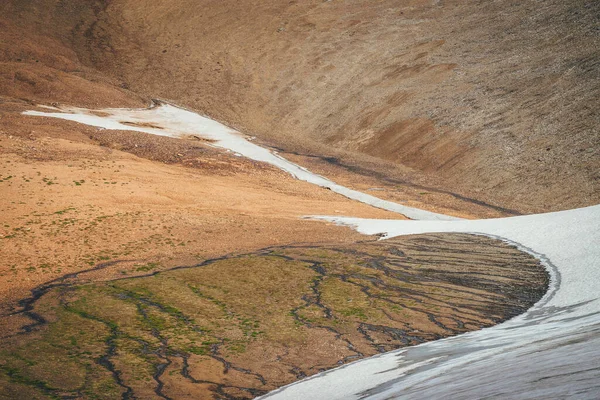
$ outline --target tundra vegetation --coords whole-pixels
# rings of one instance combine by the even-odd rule
[[[430,234],[378,242],[359,242],[349,245],[275,247],[248,254],[219,258],[157,272],[152,261],[136,267],[146,275],[118,278],[103,282],[82,284],[67,277],[37,288],[19,304],[30,321],[16,335],[4,339],[0,347],[0,393],[3,398],[170,398],[251,398],[293,381],[363,357],[496,324],[527,309],[544,294],[549,279],[535,258],[495,239],[462,234],[440,235]]]

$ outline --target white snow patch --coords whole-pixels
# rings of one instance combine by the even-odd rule
[[[482,234],[507,240],[541,259],[552,275],[551,287],[543,299],[525,313],[497,326],[388,353],[349,364],[290,385],[265,395],[260,399],[300,399],[304,398],[335,399],[440,399],[511,398],[528,399],[551,398],[600,398],[600,205],[568,211],[498,219],[467,221],[401,221],[335,217],[313,217],[349,226],[364,234],[383,234],[385,238],[406,235],[439,232],[456,232]]]

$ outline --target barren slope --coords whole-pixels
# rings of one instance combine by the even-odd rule
[[[57,12],[77,9],[81,22],[64,30],[64,18],[44,16],[46,27],[70,43],[84,64],[94,67],[115,78],[117,83],[148,96],[162,96],[207,113],[242,130],[290,148],[344,157],[349,161],[364,162],[367,156],[416,168],[426,175],[412,175],[408,169],[397,170],[395,175],[453,190],[494,204],[527,212],[560,209],[597,203],[600,198],[600,164],[597,102],[600,94],[598,21],[600,3],[588,0],[539,2],[389,1],[263,1],[119,0],[108,3],[91,1],[92,10],[83,10],[73,2],[34,1]]]

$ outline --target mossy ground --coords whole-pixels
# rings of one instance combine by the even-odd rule
[[[293,247],[272,249],[253,254],[221,259],[136,278],[125,278],[102,283],[59,286],[48,291],[34,303],[33,312],[46,321],[5,340],[0,346],[0,398],[82,398],[89,399],[145,398],[250,398],[295,380],[361,357],[494,324],[526,309],[544,293],[547,277],[535,259],[499,241],[465,235],[424,235],[382,242],[361,243],[342,247]]]

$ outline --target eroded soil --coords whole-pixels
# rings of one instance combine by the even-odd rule
[[[600,93],[599,3],[595,0],[473,2],[409,0],[355,1],[205,0],[121,0],[112,2],[67,0],[4,0],[0,5],[0,96],[45,104],[56,102],[85,107],[147,107],[151,98],[162,98],[203,113],[245,133],[298,152],[340,158],[346,163],[372,164],[388,176],[452,192],[496,206],[525,213],[553,211],[595,204],[600,200],[600,154],[598,100]]]
[[[429,235],[379,242],[342,227],[301,218],[306,215],[348,215],[370,218],[397,218],[401,216],[357,203],[324,189],[296,180],[279,170],[211,148],[205,142],[97,129],[66,121],[21,116],[19,112],[33,106],[15,100],[2,104],[0,142],[0,205],[4,215],[0,229],[0,333],[0,397],[5,398],[221,398],[226,399],[251,398],[304,377],[376,353],[489,326],[520,313],[544,294],[547,276],[535,259],[501,242],[475,235]],[[362,189],[384,188],[391,199],[465,217],[506,215],[501,211],[444,193],[432,192],[432,200],[412,185],[393,182],[322,159],[285,154],[337,180]]]
[[[69,122],[21,116],[19,112],[55,102],[87,107],[145,107],[155,95],[191,107],[285,151],[285,156],[344,185],[411,206],[464,217],[492,217],[594,204],[599,199],[597,114],[598,68],[597,4],[587,1],[463,3],[422,1],[340,2],[219,1],[141,1],[89,1],[4,1],[0,6],[0,318],[0,398],[172,398],[250,398],[293,381],[372,354],[493,325],[525,310],[545,293],[547,275],[535,259],[500,241],[467,235],[424,235],[379,242],[340,227],[300,218],[315,214],[398,219],[397,215],[360,204],[292,178],[279,170],[216,150],[201,140],[179,140],[129,132],[110,132]]]

